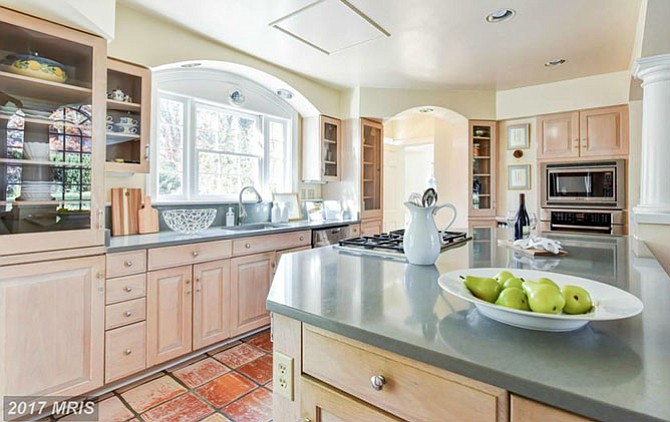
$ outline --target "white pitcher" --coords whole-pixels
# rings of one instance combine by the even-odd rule
[[[440,235],[434,220],[434,217],[439,210],[445,208],[450,208],[454,214],[452,219],[443,231],[445,231],[456,221],[457,211],[455,207],[451,204],[445,204],[437,206],[426,207],[422,207],[410,202],[403,203],[410,210],[410,221],[409,225],[405,231],[403,241],[403,248],[407,259],[409,263],[417,265],[433,265],[441,252],[441,248],[444,242]]]

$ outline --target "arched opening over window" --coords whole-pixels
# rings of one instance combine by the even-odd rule
[[[199,62],[197,67],[191,63],[163,66],[155,70],[154,75],[152,177],[149,183],[149,189],[158,202],[235,202],[242,187],[252,185],[267,198],[274,192],[289,192],[297,190],[298,172],[299,115],[304,113],[317,114],[316,108],[297,92],[278,79],[259,71],[244,66],[221,62]],[[279,89],[288,90],[294,98],[282,98],[278,93]]]

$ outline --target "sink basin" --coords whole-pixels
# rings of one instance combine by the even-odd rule
[[[230,227],[224,227],[225,230],[238,231],[252,231],[265,230],[277,228],[288,227],[290,224],[284,224],[262,223],[258,223],[256,224],[252,224],[242,225]]]

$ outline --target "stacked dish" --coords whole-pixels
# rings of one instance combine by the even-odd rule
[[[51,189],[54,182],[46,181],[23,181],[21,185],[21,198],[25,201],[29,201],[33,202],[40,201],[50,201],[53,199],[51,195]]]

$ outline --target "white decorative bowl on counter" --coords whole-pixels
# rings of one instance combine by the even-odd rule
[[[207,208],[205,209],[181,209],[167,210],[162,212],[163,219],[169,228],[177,232],[187,234],[195,234],[203,231],[210,227],[214,220],[217,214],[217,209],[211,208]]]

